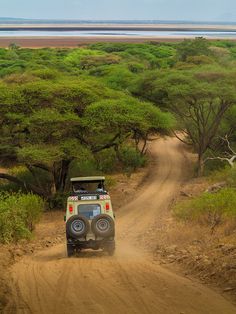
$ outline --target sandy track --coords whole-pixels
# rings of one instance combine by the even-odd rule
[[[30,257],[26,257],[13,267],[12,274],[12,287],[13,293],[12,300],[5,313],[43,313],[47,314],[80,313],[128,313],[193,314],[231,314],[235,313],[236,308],[215,292],[200,284],[172,273],[153,262],[146,250],[142,249],[137,240],[149,227],[157,223],[162,211],[166,210],[172,199],[178,191],[182,182],[186,160],[183,153],[181,144],[175,139],[161,140],[152,144],[152,152],[158,161],[153,164],[153,170],[150,176],[138,198],[120,210],[117,216],[117,251],[114,257],[107,256],[100,252],[92,252],[88,251],[81,254],[79,258],[73,258],[69,259],[65,257],[65,246],[61,245],[42,251]]]

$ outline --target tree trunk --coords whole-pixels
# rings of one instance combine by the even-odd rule
[[[204,164],[203,155],[202,153],[198,153],[198,162],[197,167],[198,165],[197,173],[198,177],[202,176],[204,171]]]
[[[141,155],[145,155],[146,151],[147,143],[147,137],[146,135],[143,139],[144,143],[143,142],[143,146],[141,150]]]
[[[59,192],[63,192],[65,191],[66,181],[68,173],[71,160],[63,160],[58,164],[60,165],[54,165],[53,180],[54,180],[53,184],[55,191],[55,193]]]

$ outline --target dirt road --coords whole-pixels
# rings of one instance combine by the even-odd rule
[[[152,152],[156,159],[151,174],[137,199],[123,207],[117,214],[117,251],[114,257],[107,256],[100,252],[84,252],[78,257],[67,259],[64,244],[59,245],[22,259],[12,270],[13,284],[12,282],[13,295],[12,300],[6,309],[6,313],[41,313],[49,314],[82,313],[123,313],[188,314],[230,314],[236,313],[236,308],[227,301],[220,295],[199,283],[170,272],[153,261],[147,250],[142,247],[142,237],[148,238],[148,229],[157,223],[162,212],[166,210],[172,199],[178,191],[182,182],[186,161],[181,144],[175,139],[168,138],[167,140],[160,140],[152,144]]]

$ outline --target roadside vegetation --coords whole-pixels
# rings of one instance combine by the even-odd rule
[[[35,225],[39,220],[43,211],[44,206],[44,202],[39,196],[31,194],[14,193],[2,193],[0,196],[0,242],[7,243],[18,240],[23,238],[27,239],[31,238]]]
[[[227,230],[229,221],[231,223],[230,228],[231,229],[230,234],[233,234],[236,227],[236,167],[231,168],[228,166],[224,168],[214,171],[206,178],[208,188],[203,192],[198,193],[198,195],[188,197],[188,199],[178,202],[175,206],[173,210],[174,215],[178,220],[195,224],[199,224],[201,226],[210,228],[212,232],[216,231],[217,227],[226,226],[225,232],[229,233]]]
[[[175,208],[174,213],[176,217],[184,221],[196,222],[205,226],[209,226],[213,232],[215,228],[226,221],[230,219],[236,219],[236,196],[235,189],[231,188],[225,188],[215,193],[210,193],[206,192],[195,198],[185,201],[179,203]]]
[[[8,49],[0,49],[0,164],[3,171],[0,171],[0,189],[10,194],[1,197],[2,204],[20,196],[29,198],[35,195],[46,201],[46,208],[61,208],[69,187],[69,178],[74,175],[109,174],[122,171],[130,175],[136,169],[145,165],[148,159],[146,152],[148,140],[154,136],[172,134],[191,147],[197,155],[196,175],[210,174],[214,171],[221,171],[225,166],[226,158],[235,151],[236,135],[236,43],[228,41],[208,41],[202,38],[186,40],[181,43],[149,43],[143,44],[99,43],[76,49],[23,49],[12,43]],[[234,199],[226,206],[223,200],[233,193],[235,186],[226,186],[224,190],[212,195],[205,194],[179,205],[175,213],[181,219],[203,221],[201,214],[205,217],[219,211],[222,220],[226,212],[236,216]],[[23,229],[0,240],[8,241],[27,234]],[[231,175],[231,169],[226,176],[227,183]],[[218,199],[222,200],[222,205],[218,206]],[[216,204],[208,207],[207,203]]]

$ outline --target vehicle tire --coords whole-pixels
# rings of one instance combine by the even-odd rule
[[[72,257],[74,254],[74,248],[71,244],[67,244],[67,255],[68,257]]]
[[[89,222],[86,218],[79,215],[75,215],[70,218],[69,219],[66,224],[66,230],[67,236],[69,236],[73,238],[81,238],[86,236],[89,231]]]
[[[112,218],[109,215],[105,214],[101,214],[93,218],[91,225],[92,232],[97,236],[104,237],[102,238],[110,237],[114,236],[115,232],[114,222]]]
[[[104,249],[110,256],[113,256],[115,252],[115,241],[109,241],[106,245]]]
[[[109,255],[109,256],[113,256],[115,252],[115,248],[111,248],[107,249],[107,251]]]

